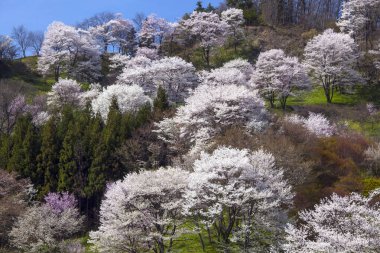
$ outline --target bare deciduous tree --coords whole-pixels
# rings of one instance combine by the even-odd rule
[[[30,42],[30,47],[32,47],[35,54],[35,55],[39,56],[42,45],[44,38],[44,33],[40,31],[35,31],[37,32],[29,32],[28,36],[29,44]]]
[[[14,27],[12,31],[12,37],[18,45],[19,46],[22,53],[23,57],[26,57],[26,52],[29,47],[30,47],[30,43],[28,34],[28,30],[23,25],[19,25],[21,26]]]

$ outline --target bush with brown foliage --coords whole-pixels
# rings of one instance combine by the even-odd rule
[[[312,158],[316,163],[313,169],[309,182],[297,188],[297,194],[294,201],[296,209],[301,209],[310,208],[322,198],[330,196],[334,192],[340,195],[346,195],[352,192],[363,192],[363,187],[361,173],[361,166],[365,160],[364,152],[368,146],[367,140],[361,135],[353,133],[321,139],[318,142],[312,149]]]

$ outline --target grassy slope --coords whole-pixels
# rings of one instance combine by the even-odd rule
[[[310,91],[304,92],[298,96],[289,98],[288,103],[289,106],[294,106],[317,105],[325,105],[326,103],[326,98],[322,87],[317,87]],[[337,91],[334,95],[333,100],[333,104],[348,105],[356,105],[363,101],[362,100],[357,94],[358,93],[350,94],[341,94]]]

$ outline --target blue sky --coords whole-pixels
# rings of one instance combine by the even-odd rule
[[[67,24],[73,25],[82,20],[96,13],[104,11],[123,13],[124,17],[132,19],[137,12],[142,12],[146,14],[154,13],[171,21],[174,21],[181,17],[184,13],[192,11],[195,7],[197,0],[0,0],[0,34],[10,34],[13,27],[23,24],[30,30],[35,31],[39,30],[44,31],[49,24],[53,21],[61,21]],[[205,7],[209,2],[216,6],[223,0],[203,0]]]

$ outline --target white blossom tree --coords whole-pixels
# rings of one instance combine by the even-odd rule
[[[210,68],[210,55],[211,49],[217,46],[223,45],[226,39],[228,33],[229,25],[225,21],[221,20],[218,14],[210,12],[198,12],[194,11],[188,19],[182,21],[181,28],[187,31],[199,41],[203,51],[203,56],[207,67]]]
[[[239,58],[238,59],[232,60],[228,62],[226,62],[223,66],[224,69],[236,69],[242,72],[244,75],[247,81],[248,81],[251,79],[253,72],[254,74],[254,69],[251,63],[250,63],[246,60]]]
[[[100,226],[98,230],[90,233],[90,242],[94,244],[94,249],[100,252],[124,252],[135,253],[150,249],[158,253],[163,253],[171,250],[174,238],[180,234],[179,226],[182,222],[182,211],[184,199],[183,196],[186,188],[189,173],[183,170],[176,168],[161,168],[156,171],[145,171],[138,173],[132,173],[128,175],[122,180],[115,183],[109,186],[104,199],[101,205],[100,214]]]
[[[192,90],[197,86],[198,80],[195,67],[191,64],[178,57],[166,57],[162,59],[153,61],[146,60],[137,62],[138,59],[129,61],[131,63],[135,62],[137,64],[131,65],[133,64],[126,65],[122,73],[118,78],[118,84],[136,84],[142,87],[147,94],[152,97],[154,97],[159,86],[165,89],[169,99],[172,102],[183,102],[184,98],[186,98],[190,92]],[[139,57],[141,60],[145,58]]]
[[[340,33],[335,33],[332,29],[328,29],[322,34],[315,37],[310,41],[308,43],[305,49],[304,55],[305,59],[304,63],[310,72],[310,73],[323,88],[328,103],[331,103],[334,95],[335,88],[349,85],[360,80],[359,75],[353,68],[358,56],[358,50],[357,45],[353,39],[349,35]]]
[[[380,44],[379,42],[375,50],[370,50],[369,53],[375,58],[374,60],[374,64],[377,69],[380,69]]]
[[[379,16],[379,12],[380,2],[376,0],[349,0],[343,2],[342,11],[341,16],[337,24],[340,27],[341,31],[349,34],[357,40],[364,38],[367,46],[369,42],[369,37],[372,32],[373,23],[376,23]]]
[[[252,245],[253,234],[255,229],[259,230],[260,221],[267,215],[278,212],[282,206],[290,204],[293,196],[291,192],[291,188],[284,179],[282,169],[276,168],[273,155],[262,150],[253,152],[224,147],[220,147],[211,154],[202,153],[200,159],[194,162],[194,171],[190,176],[188,190],[185,196],[186,202],[184,210],[186,214],[196,217],[205,225],[208,230],[215,227],[218,237],[226,244],[230,244],[233,234],[240,235],[238,240],[243,242],[243,246],[246,252],[253,252],[248,250]]]
[[[188,95],[192,90],[194,90],[198,83],[198,80],[195,67],[191,64],[178,57],[167,57],[160,60],[153,62],[149,71],[150,71],[151,79],[157,88],[160,86],[165,89],[168,97],[169,101],[176,102],[182,102]]]
[[[197,152],[210,142],[213,136],[223,131],[226,127],[230,127],[236,125],[241,125],[250,130],[261,130],[267,125],[267,114],[262,99],[253,91],[243,86],[230,85],[218,86],[200,85],[190,97],[185,100],[185,105],[179,108],[176,114],[173,118],[167,118],[157,124],[159,137],[171,144],[174,149],[182,143],[188,149],[192,148],[193,152]]]
[[[130,56],[134,54],[135,50],[136,42],[136,32],[134,27],[132,21],[122,18],[121,15],[114,15],[114,17],[107,21],[102,23],[95,26],[89,27],[89,31],[93,36],[96,40],[98,44],[101,48],[103,53],[109,52],[109,46],[113,46],[113,51],[117,48],[117,52],[121,54]]]
[[[59,22],[54,22],[49,25],[47,32],[46,30],[44,41],[41,48],[40,56],[38,60],[38,68],[44,75],[53,72],[57,82],[62,71],[66,71],[69,75],[86,80],[98,79],[100,75],[100,52],[96,42],[89,32],[71,27]]]
[[[155,95],[156,87],[152,79],[151,70],[150,72],[153,61],[148,58],[144,56],[136,56],[130,60],[123,63],[124,67],[121,74],[117,78],[117,83],[121,85],[130,85],[135,84],[143,88],[144,92],[152,97],[154,93]]]
[[[241,85],[249,87],[250,85],[249,81],[253,73],[253,67],[248,61],[240,59],[236,59],[226,63],[220,68],[214,69],[210,71],[204,71],[200,72],[200,78],[203,83],[210,85],[225,85],[232,84],[240,86]]]
[[[10,60],[14,58],[17,54],[17,50],[15,46],[13,44],[13,40],[9,37],[10,36],[0,35],[0,60]]]
[[[123,70],[127,63],[127,61],[131,60],[131,57],[127,55],[118,54],[114,54],[109,58],[110,64],[109,66],[111,70],[119,72]]]
[[[80,102],[80,97],[82,90],[80,85],[77,81],[70,79],[59,79],[59,81],[52,86],[52,89],[48,94],[47,104],[54,107],[61,108],[65,105],[77,106]]]
[[[288,116],[284,119],[287,121],[294,124],[299,124],[306,128],[310,133],[314,134],[319,137],[329,137],[336,133],[337,131],[336,126],[329,121],[323,114],[319,114],[313,113],[310,112],[308,117],[307,118],[301,117],[303,116],[295,115]]]
[[[137,49],[136,56],[137,57],[142,56],[148,58],[152,60],[158,60],[160,58],[158,52],[158,50],[156,48],[140,47]]]
[[[162,18],[157,17],[155,14],[151,14],[143,21],[141,29],[139,33],[140,46],[144,47],[160,49],[161,44],[162,44],[164,39],[170,37],[174,31],[175,25],[169,22]]]
[[[95,114],[99,113],[106,122],[108,115],[113,100],[115,99],[118,105],[118,107],[121,113],[131,112],[135,112],[143,106],[149,103],[151,104],[152,102],[150,98],[144,94],[144,92],[142,88],[136,85],[129,85],[131,86],[123,85],[111,85],[106,88],[94,99],[93,99],[91,104],[93,113]]]
[[[97,98],[101,92],[101,85],[97,83],[92,83],[94,84],[90,84],[90,86],[88,90],[82,92],[79,97],[80,101],[80,105],[83,107],[85,107],[89,104],[91,104],[93,100]]]
[[[351,195],[342,197],[334,194],[329,198],[324,199],[311,210],[300,211],[299,216],[303,223],[298,228],[290,224],[286,230],[287,236],[286,235],[287,242],[283,246],[286,252],[298,253],[311,252],[376,252],[380,246],[380,215],[379,204],[374,201],[374,197],[379,194],[379,190],[375,190],[367,198],[356,193],[352,193]]]
[[[278,98],[283,109],[286,109],[286,103],[289,96],[294,95],[294,90],[306,89],[310,87],[310,84],[306,70],[296,57],[290,57],[285,54],[283,50],[277,49],[273,49],[262,53],[259,56],[255,66],[255,71],[252,80],[253,86],[260,91],[260,92],[269,102],[273,109],[276,97]]]
[[[229,8],[221,13],[221,16],[222,20],[226,22],[229,26],[229,33],[233,40],[234,49],[236,54],[238,44],[244,37],[244,32],[243,27],[245,20],[244,21],[243,9]]]
[[[136,32],[134,27],[132,21],[125,19],[120,18],[113,20],[109,21],[106,25],[111,26],[110,31],[111,39],[110,43],[118,48],[118,52],[125,55],[132,55],[135,53],[136,41]]]

